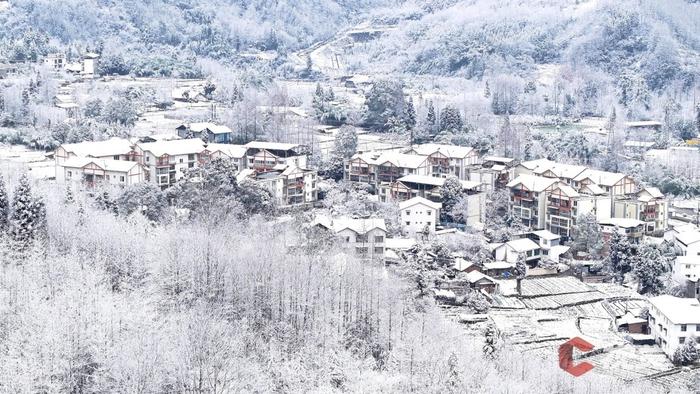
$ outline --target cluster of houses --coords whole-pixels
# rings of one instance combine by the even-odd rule
[[[128,186],[143,182],[151,182],[164,189],[173,185],[185,176],[187,171],[201,166],[213,159],[220,158],[230,160],[239,173],[239,180],[249,179],[266,187],[281,207],[311,204],[317,200],[317,172],[307,168],[307,148],[302,145],[254,141],[244,145],[238,145],[215,142],[207,142],[201,137],[204,132],[207,141],[227,141],[231,134],[222,133],[226,128],[210,124],[191,124],[178,127],[178,133],[191,137],[194,133],[201,138],[182,138],[176,135],[156,135],[135,140],[115,138],[106,141],[65,144],[58,147],[54,153],[57,182],[79,182],[89,187],[101,184]]]
[[[43,58],[42,63],[55,72],[59,72],[64,71],[71,74],[85,78],[94,78],[97,74],[97,63],[100,56],[95,53],[87,52],[70,62],[64,53],[52,53]]]

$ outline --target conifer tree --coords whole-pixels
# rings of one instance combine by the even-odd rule
[[[9,226],[9,215],[10,209],[8,197],[4,180],[0,173],[0,234],[4,233],[8,230]]]
[[[416,113],[412,97],[409,97],[409,98],[406,109],[406,116],[405,123],[408,129],[412,131],[416,124]]]
[[[427,113],[426,122],[430,128],[434,127],[436,123],[436,115],[434,106],[432,100],[428,102],[428,106]]]
[[[16,241],[21,249],[26,249],[36,237],[45,230],[45,222],[46,216],[44,203],[41,199],[33,196],[30,183],[28,176],[25,174],[20,177],[19,183],[13,194],[12,205],[12,210],[10,218],[10,234],[14,241]]]

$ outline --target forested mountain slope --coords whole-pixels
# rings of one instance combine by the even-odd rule
[[[577,0],[536,0],[524,1],[502,0],[437,1],[431,2],[415,1],[406,3],[400,9],[390,8],[375,11],[375,21],[398,23],[398,28],[362,48],[355,57],[355,68],[360,69],[380,63],[390,70],[422,74],[454,75],[480,79],[488,75],[511,73],[522,75],[532,74],[542,64],[564,64],[580,70],[590,69],[626,78],[634,85],[639,77],[654,91],[673,81],[678,81],[686,85],[691,85],[699,72],[698,51],[700,47],[700,4],[681,0],[658,1],[646,0],[615,1]]]
[[[387,0],[293,0],[270,1],[264,0],[213,0],[203,1],[181,0],[12,0],[10,8],[0,14],[0,56],[18,60],[44,55],[48,50],[46,45],[60,48],[67,45],[105,51],[106,56],[121,55],[124,64],[121,71],[142,74],[170,73],[168,69],[186,68],[185,64],[194,56],[231,60],[239,53],[250,49],[286,51],[305,47],[316,41],[330,36],[353,21],[355,16],[377,5],[386,4]]]

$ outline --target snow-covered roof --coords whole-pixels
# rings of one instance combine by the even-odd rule
[[[181,128],[189,129],[197,133],[201,132],[205,129],[214,134],[228,134],[233,132],[229,127],[222,125],[218,125],[214,123],[208,122],[201,122],[197,123],[184,124],[178,127],[178,129]]]
[[[104,141],[91,141],[69,144],[64,144],[59,147],[66,151],[80,157],[106,157],[120,155],[126,155],[130,153],[132,144],[129,140],[121,138],[114,138]]]
[[[651,196],[651,198],[664,198],[664,194],[656,187],[645,187],[637,194],[643,194],[645,193]]]
[[[466,260],[462,258],[456,258],[454,262],[453,268],[456,270],[461,272],[466,270],[470,267],[474,266],[474,263]]]
[[[677,233],[692,232],[696,232],[698,231],[698,227],[693,224],[689,223],[685,223],[685,224],[673,227],[673,232]]]
[[[535,160],[527,161],[521,163],[520,165],[532,171],[537,175],[541,175],[546,172],[550,171],[560,178],[572,179],[587,169],[585,166],[574,165],[559,163],[545,159],[539,159]]]
[[[225,144],[221,144],[209,143],[206,149],[212,152],[220,152],[232,158],[242,158],[246,156],[247,148],[242,145]]]
[[[528,238],[519,239],[510,241],[505,243],[505,245],[511,248],[517,252],[525,252],[539,249],[541,247],[536,243]]]
[[[252,141],[244,145],[249,149],[255,149],[276,150],[285,151],[290,150],[294,150],[300,146],[297,144],[284,143],[274,142]]]
[[[647,321],[648,320],[644,319],[634,316],[631,312],[627,312],[627,313],[618,319],[617,322],[618,326],[625,324],[630,325],[628,324],[633,324],[646,323]]]
[[[416,240],[412,238],[385,238],[385,248],[390,249],[404,250],[408,250],[416,244]]]
[[[428,156],[438,152],[450,158],[459,159],[465,158],[473,153],[474,149],[470,147],[466,147],[453,145],[439,144],[421,144],[412,148],[417,154],[422,155]]]
[[[555,234],[548,230],[538,230],[536,231],[532,231],[532,233],[540,238],[548,240],[554,240],[559,239],[562,237],[559,235]]]
[[[624,147],[631,148],[649,148],[653,147],[655,143],[653,142],[639,141],[629,140],[631,141],[627,141],[624,143]]]
[[[484,162],[494,162],[501,163],[506,165],[514,162],[516,160],[513,158],[494,156],[484,156],[483,159]]]
[[[375,159],[374,162],[377,165],[381,165],[390,164],[397,167],[404,168],[408,168],[415,169],[423,166],[426,160],[426,157],[420,155],[404,154],[399,152],[391,151],[387,151],[389,152],[384,152]]]
[[[695,298],[681,298],[668,295],[660,295],[649,299],[649,302],[655,307],[674,324],[700,324],[700,302]]]
[[[485,279],[493,283],[496,283],[494,279],[491,277],[478,271],[472,271],[468,273],[467,272],[466,279],[469,283],[475,283],[481,280]]]
[[[399,205],[400,209],[406,209],[415,205],[421,204],[433,209],[438,210],[442,208],[442,204],[440,203],[434,202],[419,196],[417,196],[408,200],[400,202]]]
[[[160,141],[148,143],[141,143],[137,144],[140,149],[151,152],[154,155],[159,157],[165,155],[173,156],[174,155],[195,154],[200,153],[205,150],[205,144],[200,138],[194,138],[192,139],[184,139],[178,140]]]
[[[68,168],[82,168],[92,163],[106,171],[119,172],[128,172],[134,167],[139,165],[137,162],[129,161],[106,159],[90,158],[76,157],[67,160],[60,164],[62,166]]]
[[[504,261],[494,261],[492,262],[485,262],[483,265],[486,270],[511,269],[510,268],[515,268],[515,263],[512,263]]]
[[[364,234],[375,229],[386,231],[386,224],[384,218],[376,218],[358,219],[342,217],[333,219],[333,230],[337,233],[346,229],[349,229],[358,234]]]
[[[686,245],[694,244],[695,243],[700,242],[700,231],[685,231],[687,232],[682,232],[675,235],[676,240],[677,240]]]
[[[604,171],[588,169],[583,172],[574,178],[575,181],[582,181],[588,178],[598,185],[609,186],[613,186],[625,178],[626,175],[621,173],[615,173]]]
[[[521,175],[516,178],[508,183],[506,187],[512,188],[522,184],[524,187],[530,191],[537,192],[541,192],[552,186],[554,184],[558,182],[558,180],[553,178],[549,178],[532,175]]]
[[[658,121],[627,121],[629,122],[625,122],[625,126],[630,128],[637,127],[661,127],[662,123]]]
[[[447,178],[436,177],[421,175],[411,174],[398,179],[399,182],[405,182],[428,185],[439,187],[443,185],[446,179]],[[461,180],[460,182],[464,189],[473,189],[478,187],[482,185],[482,182],[468,181]]]
[[[572,188],[572,187],[560,182],[556,185],[555,190],[558,189],[560,190],[562,194],[570,198],[573,198],[581,196],[580,195],[576,190]]]
[[[602,195],[607,194],[604,190],[597,185],[592,183],[584,186],[580,188],[580,192],[586,194],[598,195]]]
[[[614,226],[620,228],[634,228],[640,226],[644,224],[644,222],[636,219],[630,218],[606,218],[608,219],[603,219],[599,221],[599,225],[609,225]]]

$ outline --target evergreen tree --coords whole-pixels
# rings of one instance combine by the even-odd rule
[[[70,184],[69,182],[66,186],[65,194],[64,199],[64,204],[69,205],[69,204],[73,204],[75,200],[74,197],[72,189]]]
[[[407,103],[406,111],[405,122],[406,125],[409,130],[413,130],[416,125],[417,122],[416,117],[416,113],[412,97],[409,97],[409,99]]]
[[[487,80],[485,83],[484,92],[484,96],[485,98],[489,98],[491,95],[491,93],[489,83]]]
[[[660,294],[664,288],[664,281],[662,277],[669,271],[669,265],[667,260],[659,248],[653,245],[644,245],[639,254],[639,258],[634,260],[633,273],[637,279],[640,294]]]
[[[609,272],[613,275],[616,282],[621,284],[624,280],[624,275],[632,270],[632,266],[634,261],[634,256],[636,255],[636,251],[630,244],[626,236],[622,235],[618,231],[614,231],[609,242],[609,254],[605,261],[605,265]]]
[[[26,249],[45,229],[45,220],[46,218],[45,207],[42,200],[33,196],[31,189],[30,181],[28,176],[25,174],[20,177],[18,185],[14,192],[12,202],[12,210],[10,218],[10,234],[21,250]]]
[[[333,153],[338,155],[344,159],[348,159],[356,153],[358,140],[356,129],[354,127],[345,125],[340,128],[337,133],[336,138],[334,142],[334,149]]]
[[[206,144],[207,143],[209,143],[210,134],[208,129],[206,128],[204,128],[201,132],[200,137],[202,141]]]
[[[454,207],[457,203],[462,195],[462,185],[459,179],[456,176],[452,175],[446,178],[443,184],[440,188],[440,192],[442,199],[443,208],[442,211],[445,216],[452,212]]]
[[[690,365],[696,362],[699,358],[699,354],[697,349],[695,345],[696,339],[692,336],[686,338],[683,344],[676,349],[672,358],[673,362],[677,365],[685,366],[686,365]]]
[[[0,235],[8,231],[9,225],[9,215],[10,209],[8,197],[6,190],[6,186],[3,178],[0,173]]]
[[[460,113],[458,109],[452,106],[446,106],[442,111],[440,117],[440,126],[439,128],[441,132],[457,133],[462,130],[463,124],[462,118]]]
[[[604,247],[602,237],[602,233],[596,219],[595,215],[588,213],[579,216],[576,220],[576,224],[573,226],[572,233],[573,242],[571,246],[571,250],[573,253],[578,252],[586,252],[595,257],[600,255]]]
[[[429,127],[429,128],[433,128],[436,124],[436,115],[434,106],[432,100],[428,102],[427,114],[426,118],[426,122]]]
[[[326,93],[325,94],[325,101],[333,101],[337,98],[336,97],[332,88],[332,87],[329,86]]]

